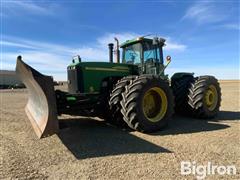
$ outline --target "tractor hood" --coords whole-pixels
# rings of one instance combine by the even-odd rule
[[[67,70],[68,72],[68,82],[69,92],[74,93],[100,93],[103,81],[108,81],[109,78],[118,79],[120,79],[125,76],[132,75],[138,75],[138,68],[136,65],[130,64],[117,63],[101,62],[77,62],[79,63],[74,63],[69,65]]]
[[[101,62],[100,62],[76,62],[71,64],[67,67],[70,68],[75,66],[88,67],[97,67],[102,68],[106,67],[107,68],[111,68],[119,70],[119,69],[121,70],[125,70],[127,69],[136,67],[136,66],[132,64],[118,63]]]

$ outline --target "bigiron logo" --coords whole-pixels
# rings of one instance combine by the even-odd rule
[[[196,175],[194,176],[198,179],[204,179],[206,176],[211,175],[217,175],[215,174],[222,175],[236,175],[237,171],[235,165],[226,165],[228,166],[220,165],[216,165],[209,162],[208,163],[204,165],[201,165],[197,164],[194,160],[193,162],[187,161],[182,161],[181,164],[181,175]]]

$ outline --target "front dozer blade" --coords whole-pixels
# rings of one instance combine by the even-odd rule
[[[57,116],[57,108],[53,80],[51,76],[46,76],[40,73],[25,63],[21,60],[21,56],[18,56],[17,60],[16,71],[17,75],[23,83],[24,83],[28,90],[28,101],[26,106],[25,111],[30,121],[35,132],[39,138],[45,137],[54,134],[58,132],[59,128]]]

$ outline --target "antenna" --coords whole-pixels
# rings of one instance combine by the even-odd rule
[[[142,38],[153,35],[154,34],[146,34],[148,35],[141,36]]]

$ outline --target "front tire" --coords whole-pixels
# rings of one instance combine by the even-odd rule
[[[128,85],[124,93],[122,94],[123,96],[121,103],[122,108],[121,113],[122,111],[124,121],[128,124],[129,127],[135,130],[143,132],[153,132],[157,131],[166,126],[168,122],[172,116],[174,111],[174,100],[172,92],[167,82],[159,77],[154,76],[150,75],[140,75]]]

